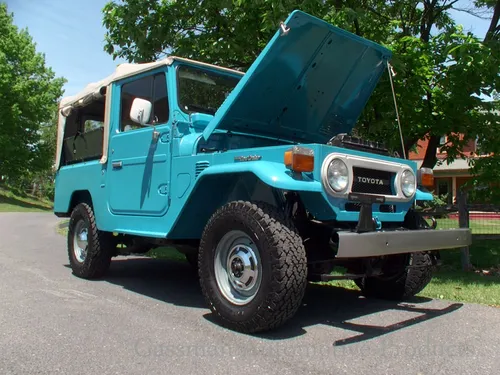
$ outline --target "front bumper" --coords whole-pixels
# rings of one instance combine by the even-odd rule
[[[352,232],[338,232],[339,237],[338,252],[336,258],[350,258],[371,257],[434,250],[440,250],[464,247],[470,245],[472,238],[470,229],[463,229],[435,230],[432,229],[380,231],[360,233]]]

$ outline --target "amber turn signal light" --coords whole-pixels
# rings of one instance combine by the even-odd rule
[[[312,172],[314,169],[314,150],[307,148],[298,146],[294,146],[291,150],[287,150],[284,155],[284,163],[286,167],[296,172]]]
[[[434,185],[434,181],[433,170],[429,168],[420,168],[418,172],[418,181],[420,185],[428,188],[432,188]]]

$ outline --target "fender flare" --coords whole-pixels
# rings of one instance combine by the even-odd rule
[[[278,189],[291,191],[315,192],[320,193],[324,191],[320,182],[313,179],[302,174],[302,178],[293,176],[291,171],[286,168],[284,164],[275,162],[261,161],[238,162],[230,165],[219,165],[211,166],[202,171],[198,177],[194,188],[206,177],[212,175],[220,175],[244,173],[252,173],[264,183],[269,186]]]

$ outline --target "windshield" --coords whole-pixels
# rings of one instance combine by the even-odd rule
[[[180,65],[177,70],[179,107],[186,113],[199,112],[213,115],[222,104],[226,98],[242,77],[230,76],[223,73],[214,72],[191,66]]]

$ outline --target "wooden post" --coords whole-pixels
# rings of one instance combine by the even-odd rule
[[[456,176],[453,176],[452,179],[452,205],[457,203],[457,181]]]
[[[459,228],[470,228],[469,215],[469,211],[467,205],[467,194],[461,187],[457,192],[457,199],[459,215]],[[461,248],[461,262],[463,271],[468,271],[472,270],[472,266],[470,262],[470,256],[469,247],[468,246]]]

